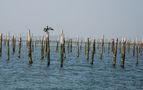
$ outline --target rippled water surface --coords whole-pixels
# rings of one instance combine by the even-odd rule
[[[66,58],[64,61],[64,67],[60,69],[60,60],[59,53],[55,51],[55,46],[51,47],[51,64],[48,68],[47,64],[47,60],[46,58],[42,60],[41,59],[41,46],[37,46],[34,50],[33,54],[32,55],[33,63],[32,65],[28,65],[27,48],[24,44],[22,47],[21,53],[21,57],[19,60],[18,55],[17,47],[15,53],[13,56],[12,49],[11,47],[10,50],[10,59],[8,60],[7,50],[6,47],[3,47],[2,57],[0,59],[0,90],[143,90],[143,56],[139,56],[139,63],[140,64],[136,65],[136,57],[132,57],[132,52],[126,54],[125,68],[124,69],[120,67],[121,56],[118,52],[117,59],[117,63],[115,68],[113,68],[112,63],[112,54],[107,52],[107,49],[103,57],[102,61],[99,58],[100,55],[98,51],[96,52],[94,64],[90,66],[90,62],[86,61],[84,53],[84,48],[82,51],[79,58],[75,57],[77,52],[75,47],[72,53],[66,53]]]

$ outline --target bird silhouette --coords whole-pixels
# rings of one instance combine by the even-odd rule
[[[55,30],[52,28],[47,26],[47,28],[44,28],[45,33],[46,32],[50,30]]]

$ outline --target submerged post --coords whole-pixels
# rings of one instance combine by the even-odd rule
[[[63,30],[60,36],[60,59],[61,63],[60,67],[63,67],[64,55],[64,45],[65,41],[64,43],[65,40]]]

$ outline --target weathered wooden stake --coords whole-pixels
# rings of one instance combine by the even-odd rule
[[[65,41],[64,35],[63,30],[60,36],[60,60],[61,62],[60,67],[62,68],[63,67],[64,55],[64,47],[65,43],[64,45]]]
[[[44,36],[42,37],[41,46],[41,60],[45,59],[44,58],[44,44],[43,46],[44,42]]]
[[[111,44],[109,40],[108,45],[108,56],[110,53],[110,44]]]
[[[127,42],[128,48],[128,53],[130,53],[130,41]]]
[[[84,49],[84,53],[86,57],[87,54],[87,42],[85,40],[84,46],[85,44]]]
[[[59,50],[59,41],[57,39],[56,43],[57,42],[56,48],[56,52],[60,51]]]
[[[104,35],[102,40],[101,38],[101,42],[100,51],[100,58],[102,61],[103,56],[104,44]]]
[[[121,43],[121,52],[122,58],[121,63],[121,67],[124,68],[125,60],[126,47],[126,40],[123,39]]]
[[[139,49],[138,45],[136,45],[136,65],[138,65],[138,53],[139,53],[138,49]]]
[[[118,38],[116,41],[116,47],[115,45],[114,38],[112,41],[112,46],[113,58],[113,65],[115,68],[116,62],[117,51],[118,43]]]
[[[135,47],[136,43],[134,39],[133,48],[133,58],[135,55]]]
[[[49,34],[48,32],[47,42],[48,42],[47,46],[48,45],[47,49],[48,51],[47,50],[48,58],[48,67],[50,64],[50,42],[49,38]]]
[[[2,33],[0,33],[0,58],[2,55],[2,44],[3,38]]]
[[[70,52],[72,52],[72,39],[70,39],[70,44],[71,42],[70,47]]]
[[[19,47],[18,52],[18,58],[20,58],[21,48],[21,44],[22,40],[21,33],[19,39],[18,43]]]
[[[32,40],[30,30],[29,31],[27,36],[28,40],[27,39],[28,47],[28,54],[29,64],[32,64],[33,63],[32,58]]]
[[[83,41],[81,39],[80,47],[80,51],[82,51],[82,45]]]
[[[79,57],[80,49],[79,43],[79,39],[78,37],[77,44],[77,57]]]
[[[87,58],[86,56],[87,63],[89,61],[89,57],[90,47],[90,42],[88,37],[87,42]]]
[[[12,41],[13,54],[15,53],[16,41],[16,39],[14,35],[13,34]]]
[[[11,59],[10,58],[10,51],[9,42],[10,40],[9,39],[10,35],[8,33],[6,36],[6,40],[7,52],[7,60]]]
[[[91,65],[93,65],[95,52],[95,40],[94,38],[92,49],[92,54],[91,61]]]

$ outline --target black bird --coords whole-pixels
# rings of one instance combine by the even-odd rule
[[[50,30],[55,30],[52,28],[47,26],[47,28],[44,28],[45,33],[46,32]]]

